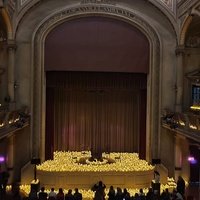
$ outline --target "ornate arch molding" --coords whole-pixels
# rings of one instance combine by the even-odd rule
[[[159,125],[159,107],[158,109],[159,101],[159,96],[160,52],[160,43],[157,35],[154,29],[143,19],[135,14],[134,12],[124,8],[118,7],[114,5],[93,5],[80,5],[64,9],[57,12],[53,14],[47,18],[38,26],[33,35],[33,55],[32,72],[33,76],[32,83],[33,90],[32,95],[32,136],[33,138],[32,151],[33,156],[40,156],[44,161],[45,131],[45,84],[44,61],[44,45],[45,39],[49,32],[54,28],[60,24],[68,20],[72,20],[76,18],[84,17],[89,16],[102,16],[124,21],[138,28],[148,38],[150,45],[150,70],[148,80],[148,90],[147,123],[147,127],[150,129],[147,132],[147,141],[150,141],[150,144],[148,144],[147,159],[151,159],[151,155],[157,156],[158,152],[158,145],[159,137],[154,135],[154,134],[159,132],[158,123]],[[151,147],[155,147],[155,149],[151,150],[153,152],[150,152]]]
[[[8,14],[5,8],[2,8],[1,13],[4,21],[6,25],[7,33],[7,38],[10,40],[14,39],[13,38],[13,30],[9,15]]]
[[[192,21],[193,17],[192,15],[189,15],[184,22],[180,35],[179,45],[182,46],[184,46],[185,42],[185,39],[187,31]]]
[[[196,15],[200,17],[200,2],[196,4],[195,7],[192,8],[189,13],[186,17],[183,23],[182,30],[181,28],[180,38],[179,42],[180,46],[184,46],[185,42],[185,38],[190,25],[193,19],[193,15],[194,16]]]

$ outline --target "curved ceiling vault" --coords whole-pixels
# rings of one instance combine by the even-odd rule
[[[149,67],[149,42],[145,35],[135,27],[127,23],[114,19],[95,16],[97,17],[86,17],[64,22],[52,30],[47,36],[45,43],[45,71],[84,71],[125,72],[148,73]]]

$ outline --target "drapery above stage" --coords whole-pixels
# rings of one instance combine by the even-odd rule
[[[46,101],[46,158],[49,158],[53,151],[58,150],[74,150],[72,151],[92,150],[110,152],[139,152],[141,120],[145,123],[146,112],[142,113],[140,112],[146,102],[146,82],[146,74],[115,73],[78,72],[77,72],[47,72],[46,77],[47,90]]]

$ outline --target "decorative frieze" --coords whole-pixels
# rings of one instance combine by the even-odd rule
[[[91,3],[96,4],[107,4],[116,5],[116,3],[112,0],[81,0],[81,4],[89,4]]]
[[[29,1],[32,1],[30,0],[20,0],[20,5],[22,6]]]

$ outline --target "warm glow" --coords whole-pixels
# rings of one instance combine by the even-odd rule
[[[81,172],[88,171],[93,171],[97,172],[106,171],[118,171],[122,172],[143,171],[147,171],[155,169],[152,165],[148,164],[148,162],[144,160],[139,159],[139,157],[137,153],[111,153],[109,154],[109,158],[110,158],[116,161],[113,163],[108,164],[107,162],[103,160],[103,162],[98,161],[94,162],[89,162],[89,160],[86,164],[82,164],[79,162],[81,158],[87,158],[91,157],[91,153],[90,151],[78,152],[68,152],[56,151],[58,152],[54,152],[54,160],[48,160],[41,164],[42,165],[37,166],[37,170],[48,171],[83,171]],[[108,154],[103,153],[101,157],[106,158]]]
[[[200,105],[194,105],[190,107],[190,109],[195,110],[199,110],[200,112]]]
[[[179,123],[181,126],[185,126],[185,123],[184,122],[180,120]]]
[[[173,189],[176,188],[176,184],[173,178],[168,178],[168,183],[164,185],[165,184],[161,184],[161,192],[166,189],[168,188],[171,193]],[[83,196],[83,199],[93,199],[94,197],[94,192],[91,190],[87,190],[79,188],[79,192],[81,192]],[[25,194],[26,195],[28,195],[30,191],[30,185],[21,185],[20,188]],[[139,189],[141,188],[127,188],[127,189],[131,196],[133,196],[136,194],[134,193],[139,193]],[[69,189],[74,189],[72,188],[63,188],[63,190],[65,194],[67,193]],[[144,193],[146,194],[148,192],[148,188],[143,188]],[[108,194],[109,187],[107,187],[105,191],[106,194]],[[48,193],[50,192],[50,188],[46,188],[46,192]],[[55,192],[57,193],[58,192],[58,188],[55,188]],[[7,188],[8,190],[12,188],[9,185]],[[106,196],[106,200],[108,197],[109,196]]]
[[[197,130],[197,126],[190,124],[189,123],[189,127],[192,129]]]
[[[19,118],[17,118],[13,121],[15,122],[19,121]]]
[[[0,126],[0,128],[4,126],[4,123],[1,123]]]

